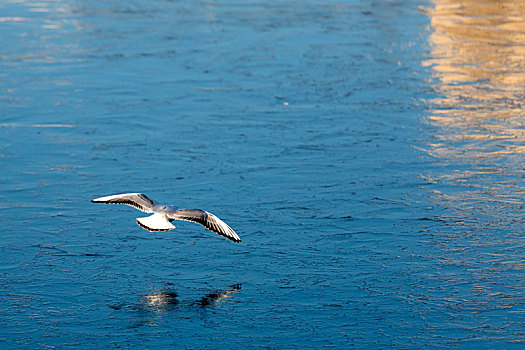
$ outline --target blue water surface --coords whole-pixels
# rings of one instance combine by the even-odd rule
[[[0,2],[0,348],[279,348],[473,348],[511,349],[525,346],[524,123],[525,59],[522,55],[525,15],[519,1],[466,2],[461,7],[449,1],[241,1],[8,1]],[[175,222],[177,230],[151,233],[137,226],[134,219],[145,215],[130,207],[95,205],[90,200],[107,194],[141,192],[160,202],[183,208],[203,208],[216,214],[236,230],[244,242],[236,244],[191,223]]]

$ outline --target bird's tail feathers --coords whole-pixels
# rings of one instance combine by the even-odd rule
[[[168,219],[164,214],[159,214],[157,213],[147,217],[137,218],[136,220],[138,225],[145,229],[149,231],[166,231],[171,230],[176,227],[170,223]]]

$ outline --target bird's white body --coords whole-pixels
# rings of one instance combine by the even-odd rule
[[[150,231],[165,231],[177,228],[173,225],[172,225],[166,215],[161,213],[156,213],[150,216],[136,219],[138,224],[142,227]]]
[[[235,242],[241,242],[241,240],[234,230],[216,216],[208,212],[198,209],[176,209],[172,207],[158,204],[143,194],[137,193],[127,193],[102,197],[92,200],[93,203],[124,204],[131,206],[146,213],[153,213],[153,215],[136,219],[138,225],[150,231],[167,231],[176,228],[170,223],[174,220],[179,220],[195,222],[200,224],[206,228]]]

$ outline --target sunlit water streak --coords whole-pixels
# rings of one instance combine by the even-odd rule
[[[524,283],[522,278],[525,268],[524,215],[525,144],[524,121],[525,52],[522,44],[525,36],[525,7],[521,1],[494,1],[484,2],[435,0],[435,7],[427,10],[433,28],[429,37],[430,50],[429,58],[422,63],[431,68],[437,95],[427,100],[431,106],[431,114],[428,118],[434,135],[430,138],[426,151],[443,168],[427,178],[434,188],[431,198],[435,203],[446,210],[446,214],[431,219],[442,222],[429,233],[429,243],[439,247],[436,264],[439,272],[436,276],[444,287],[441,299],[435,299],[439,308],[448,311],[445,317],[451,329],[469,329],[476,335],[471,339],[459,339],[460,343],[478,339],[483,342],[499,339],[522,344]]]
[[[360,2],[329,4],[322,2],[253,2],[241,3],[149,1],[145,2],[9,1],[0,3],[0,224],[0,342],[8,347],[193,348],[350,348],[510,347],[523,345],[524,294],[523,205],[523,7],[516,2]],[[100,208],[88,202],[97,195],[142,191],[164,203],[207,208],[225,220],[241,235],[244,243],[236,245],[191,224],[182,223],[168,233],[148,233],[134,224],[135,210]]]

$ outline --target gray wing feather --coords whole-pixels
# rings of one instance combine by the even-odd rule
[[[125,194],[121,194],[102,197],[94,199],[90,202],[97,203],[122,204],[129,205],[147,213],[153,213],[153,207],[155,206],[155,202],[143,194],[137,193],[127,193]]]
[[[220,219],[216,216],[208,212],[202,210],[196,209],[180,209],[176,211],[168,214],[168,218],[174,220],[178,220],[194,222],[200,224],[209,230],[227,238],[235,242],[241,242],[241,240],[237,234],[233,229]]]

